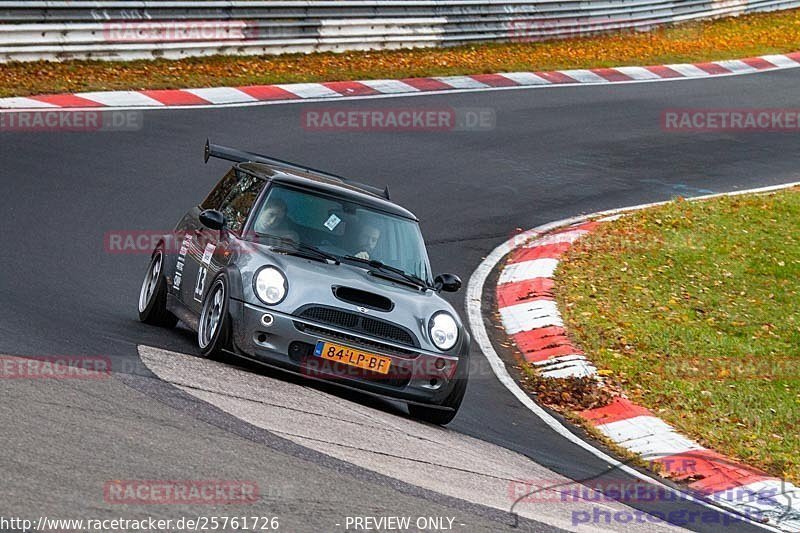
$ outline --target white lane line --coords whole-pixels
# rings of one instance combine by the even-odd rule
[[[478,81],[468,76],[449,76],[447,77],[437,77],[431,78],[457,89],[481,89],[489,87],[488,85]]]
[[[519,386],[509,373],[504,363],[495,350],[486,330],[482,309],[484,286],[488,277],[499,262],[525,238],[533,238],[548,231],[600,217],[612,216],[668,203],[669,202],[655,202],[615,209],[559,220],[528,230],[502,243],[489,253],[472,274],[468,282],[465,304],[468,320],[474,341],[484,355],[496,377],[514,397],[558,435],[622,472],[651,484],[679,497],[719,511],[736,519],[742,519],[740,515],[729,513],[703,499],[699,499],[690,493],[679,490],[664,484],[656,478],[644,474],[612,457],[576,435],[563,424],[540,406]],[[780,185],[695,197],[690,200],[694,201],[724,196],[735,196],[743,194],[766,193],[799,186],[800,181]],[[773,527],[752,521],[748,522],[769,531],[779,531]]]
[[[689,78],[706,77],[711,76],[711,74],[692,64],[669,64],[665,66]]]
[[[576,80],[581,83],[596,84],[612,83],[609,80],[587,69],[575,69],[573,70],[562,70],[558,72]]]
[[[510,335],[522,332],[545,327],[556,326],[562,327],[563,323],[557,309],[556,303],[551,300],[537,300],[535,301],[503,307],[499,309],[501,320],[506,331]]]
[[[94,92],[78,93],[77,96],[111,107],[133,107],[137,106],[156,107],[164,107],[164,104],[137,91],[102,91],[100,92]]]
[[[643,67],[631,66],[633,67],[613,67],[618,71],[627,76],[635,80],[651,80],[660,79],[660,76],[654,73]]]
[[[548,80],[531,72],[513,72],[511,73],[500,73],[500,75],[523,86],[540,85],[547,85],[552,83]]]
[[[548,278],[552,277],[559,262],[557,259],[549,258],[541,258],[532,260],[509,264],[503,269],[498,280],[498,284],[502,284],[523,281],[541,277]]]
[[[384,94],[399,94],[420,92],[419,89],[399,80],[366,80],[358,82]]]
[[[297,83],[295,84],[278,84],[274,86],[294,94],[299,97],[304,99],[309,98],[334,98],[341,97],[341,94],[319,83]]]
[[[205,100],[214,104],[227,104],[232,103],[255,102],[257,99],[235,88],[229,87],[218,87],[216,88],[206,88],[188,89],[184,91],[195,95]]]

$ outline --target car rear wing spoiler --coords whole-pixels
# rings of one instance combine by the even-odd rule
[[[266,156],[219,145],[213,144],[207,140],[205,144],[204,153],[204,160],[206,164],[211,157],[222,159],[235,162],[249,162],[262,163],[289,170],[312,174],[326,178],[338,180],[344,183],[364,190],[373,194],[390,200],[388,186],[381,190],[380,188],[365,184],[337,175],[290,162]]]

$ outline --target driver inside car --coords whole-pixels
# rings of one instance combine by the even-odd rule
[[[271,199],[258,216],[254,224],[255,233],[298,241],[298,234],[290,228],[287,213],[287,206],[285,202],[279,199]]]

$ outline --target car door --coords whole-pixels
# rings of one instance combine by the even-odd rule
[[[199,207],[198,214],[204,209],[217,209],[225,216],[225,230],[216,231],[203,227],[198,218],[195,231],[190,232],[191,237],[184,263],[184,286],[181,292],[182,299],[189,309],[199,315],[206,292],[219,271],[226,267],[230,255],[223,252],[230,247],[232,242],[241,237],[248,217],[265,185],[265,181],[261,178],[235,168],[233,172],[232,185],[229,189],[226,184],[227,193],[217,206],[215,198]]]
[[[193,297],[197,272],[198,257],[202,258],[203,248],[202,239],[199,233],[205,230],[199,220],[199,215],[203,210],[210,209],[218,210],[237,182],[235,169],[231,168],[218,182],[201,204],[191,209],[184,217],[178,227],[176,232],[178,252],[173,279],[169,291],[178,298],[185,306],[190,307]]]

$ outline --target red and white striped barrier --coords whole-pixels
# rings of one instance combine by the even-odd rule
[[[238,106],[265,103],[288,103],[302,101],[312,101],[451,92],[478,91],[523,88],[621,83],[648,82],[742,74],[798,67],[800,63],[800,51],[783,55],[768,55],[747,59],[644,67],[630,66],[626,67],[564,70],[545,72],[523,72],[423,78],[409,78],[397,80],[373,80],[263,85],[166,90],[110,91],[0,98],[0,110],[84,109],[89,108],[130,109],[158,109],[179,107]]]
[[[756,469],[736,462],[704,447],[679,433],[647,409],[622,398],[618,398],[608,405],[577,413],[618,445],[661,467],[665,476],[680,481],[686,481],[691,490],[705,499],[755,519],[768,518],[770,523],[785,531],[800,531],[800,488]],[[552,293],[554,272],[562,255],[574,242],[594,229],[606,219],[600,219],[567,226],[522,242],[511,250],[499,274],[496,290],[497,303],[502,325],[527,362],[533,365],[542,376],[552,378],[597,376],[597,370],[583,352],[570,341]]]
[[[597,222],[588,222],[540,237],[515,249],[509,256],[506,264],[499,274],[497,290],[497,299],[501,320],[505,329],[528,362],[536,367],[543,376],[556,378],[569,377],[581,377],[595,375],[596,370],[581,350],[574,346],[567,337],[561,317],[552,294],[553,276],[560,257],[575,241],[596,226]]]

